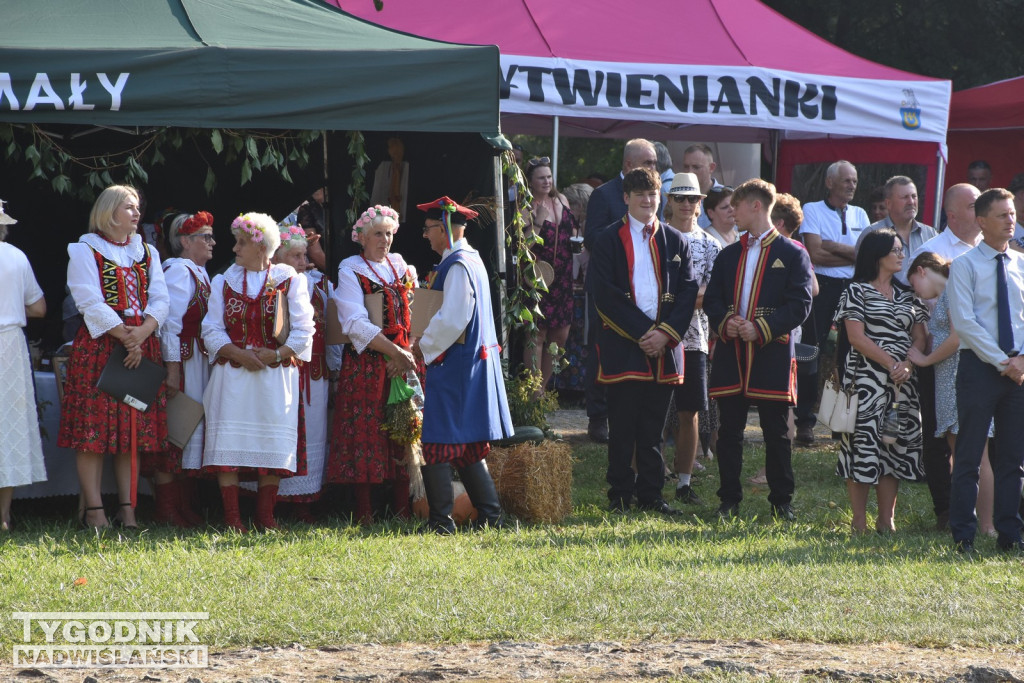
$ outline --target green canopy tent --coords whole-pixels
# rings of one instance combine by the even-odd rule
[[[129,2],[81,2],[77,0],[0,0],[0,121],[115,126],[159,126],[347,130],[379,130],[498,133],[498,47],[456,45],[421,38],[372,25],[317,0],[133,0]]]

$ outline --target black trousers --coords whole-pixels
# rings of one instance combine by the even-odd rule
[[[792,446],[788,434],[788,403],[777,401],[754,401],[742,396],[717,398],[721,417],[721,424],[718,440],[718,460],[720,479],[720,487],[717,494],[723,504],[738,504],[743,498],[741,475],[743,459],[743,437],[749,408],[752,404],[757,405],[766,451],[765,463],[767,479],[770,491],[768,501],[774,505],[782,505],[791,503],[795,485],[791,461]]]
[[[916,368],[921,413],[923,436],[923,450],[922,457],[927,482],[933,503],[934,512],[937,517],[947,514],[949,510],[951,479],[950,469],[951,465],[951,453],[946,438],[933,436],[936,430],[935,391],[934,366]]]
[[[981,458],[991,422],[995,422],[995,447],[989,455],[994,477],[993,523],[998,534],[998,543],[1008,544],[1020,541],[1024,524],[1019,513],[1024,474],[1024,388],[1001,374],[995,367],[979,359],[974,351],[960,350],[956,386],[958,401],[958,425],[951,488],[949,525],[955,542],[973,541],[978,523],[975,512]]]
[[[628,381],[607,386],[609,433],[607,482],[609,486],[608,497],[613,504],[622,503],[628,505],[634,495],[638,504],[646,505],[661,499],[665,476],[665,467],[661,451],[662,431],[674,385],[665,385],[642,381]],[[637,473],[630,467],[635,453]]]

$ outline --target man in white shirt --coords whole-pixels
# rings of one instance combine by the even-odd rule
[[[920,253],[933,252],[950,261],[973,249],[982,239],[980,228],[976,221],[974,208],[976,200],[980,194],[976,187],[965,182],[951,187],[945,192],[943,206],[947,215],[947,229],[922,244],[913,251],[908,261],[912,262]]]
[[[856,168],[849,161],[839,160],[827,167],[825,178],[826,198],[822,201],[803,204],[804,221],[800,228],[819,286],[819,293],[813,299],[812,317],[804,328],[804,342],[819,345],[825,341],[841,294],[853,279],[855,256],[854,248],[860,235],[870,223],[867,214],[862,208],[850,205],[856,191],[858,180]],[[816,391],[801,391],[796,409],[797,443],[803,445],[813,445],[813,428],[816,420],[812,410],[818,396]],[[816,388],[818,384],[818,374],[801,378],[801,385]]]

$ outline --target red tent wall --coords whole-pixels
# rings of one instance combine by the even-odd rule
[[[937,187],[939,149],[935,143],[863,138],[788,140],[781,143],[776,183],[780,191],[789,192],[793,186],[794,172],[797,166],[805,164],[829,164],[842,158],[856,165],[863,164],[919,165],[927,168],[924,186],[917,188],[921,197],[918,220],[930,225],[934,225],[935,210],[933,188]],[[863,177],[853,204],[868,209],[866,198],[872,188],[863,182]],[[823,184],[815,195],[797,196],[802,202],[817,201],[823,198],[824,190]]]
[[[1006,187],[1016,174],[1024,172],[1024,117],[1020,116],[1024,108],[1024,76],[952,93],[948,138],[949,156],[949,170],[946,175],[946,187],[966,180],[967,166],[975,160],[985,160],[991,165],[993,173],[992,182],[993,187]]]

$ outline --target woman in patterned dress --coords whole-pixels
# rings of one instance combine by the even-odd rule
[[[5,213],[0,199],[0,280],[4,283],[0,291],[0,385],[3,389],[4,408],[0,413],[0,501],[0,532],[10,531],[10,509],[14,487],[47,480],[41,442],[29,350],[23,330],[28,317],[41,318],[46,314],[46,302],[25,253],[5,242],[8,226],[18,222]]]
[[[415,275],[400,255],[388,253],[399,224],[398,214],[391,208],[378,205],[365,211],[353,227],[352,240],[361,244],[362,252],[346,259],[339,265],[338,286],[334,294],[343,331],[352,341],[345,346],[335,401],[327,481],[352,485],[355,494],[356,518],[360,524],[372,524],[371,486],[392,483],[394,512],[403,518],[409,514],[409,479],[405,468],[398,462],[404,458],[404,447],[389,438],[383,428],[391,378],[416,369],[416,362],[410,350],[410,291],[415,285]],[[372,323],[365,304],[365,295],[382,293],[382,326]]]
[[[949,272],[949,262],[933,252],[922,252],[914,260],[908,272],[908,279],[918,297],[926,301],[935,300],[935,305],[928,323],[928,330],[931,336],[930,352],[926,354],[913,348],[909,352],[908,359],[917,366],[934,366],[936,389],[936,437],[945,437],[954,458],[956,437],[958,430],[956,379],[959,356],[959,338],[950,318],[948,295],[944,292]],[[994,477],[986,445],[983,449],[979,475],[976,511],[979,531],[990,536],[998,535],[993,525]]]
[[[545,391],[553,373],[554,355],[549,347],[552,343],[561,349],[565,348],[573,317],[572,265],[573,258],[570,238],[578,233],[578,224],[566,197],[554,188],[550,159],[545,157],[529,159],[525,173],[533,198],[527,232],[535,232],[545,243],[531,247],[536,258],[551,264],[555,276],[538,305],[544,317],[536,321],[537,331],[526,342],[524,353],[525,368],[541,372],[541,395]]]
[[[319,237],[297,225],[281,225],[281,244],[273,257],[273,263],[289,265],[306,279],[314,315],[315,331],[312,344],[311,360],[299,366],[299,400],[303,403],[307,474],[282,479],[278,489],[278,501],[289,504],[291,516],[305,523],[315,522],[310,505],[320,499],[324,475],[328,427],[328,400],[331,377],[336,379],[340,361],[340,347],[326,346],[326,330],[325,315],[328,301],[334,289],[327,278],[319,271],[311,267],[307,255],[308,245]],[[254,489],[254,483],[243,481],[243,488]]]
[[[104,455],[113,455],[120,506],[115,521],[127,527],[137,527],[130,495],[133,457],[141,457],[141,470],[151,468],[153,460],[162,457],[166,435],[166,396],[163,388],[145,413],[133,409],[95,388],[98,379],[115,345],[123,345],[127,351],[125,367],[137,368],[143,357],[161,364],[159,338],[153,334],[165,322],[168,311],[168,296],[158,253],[143,242],[137,231],[140,216],[138,195],[133,187],[110,186],[99,195],[90,213],[89,232],[69,246],[68,287],[85,322],[75,337],[70,356],[62,408],[58,446],[75,450],[84,507],[80,519],[86,527],[106,527],[108,523],[100,497]],[[132,453],[133,421],[136,439],[138,453]]]
[[[927,311],[910,291],[895,286],[893,275],[901,271],[904,254],[894,229],[881,229],[867,234],[858,252],[853,282],[841,295],[835,319],[842,322],[850,347],[843,366],[843,386],[853,383],[859,396],[856,428],[853,434],[843,434],[837,474],[845,479],[852,509],[852,529],[856,534],[867,531],[866,504],[871,486],[876,488],[878,515],[875,527],[880,534],[894,531],[894,513],[900,480],[916,481],[923,480],[920,405],[913,375],[914,366],[907,358],[910,348],[922,350],[926,342]],[[899,428],[895,443],[885,444],[881,433],[885,414],[894,401],[899,401]]]
[[[266,529],[278,528],[273,514],[280,478],[306,474],[304,433],[299,395],[299,373],[297,361],[310,361],[314,329],[313,312],[305,278],[288,265],[271,265],[271,258],[281,242],[277,223],[266,214],[250,213],[237,217],[231,227],[235,240],[236,263],[212,280],[208,312],[202,323],[203,340],[213,366],[204,399],[207,426],[202,471],[217,474],[224,507],[225,522],[229,528],[245,534],[238,507],[239,480],[243,479],[258,481],[256,527]],[[274,323],[278,292],[283,292],[287,302],[290,331],[283,345],[274,340]]]

